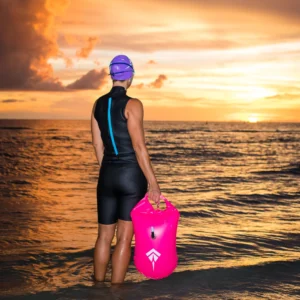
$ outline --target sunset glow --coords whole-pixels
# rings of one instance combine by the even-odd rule
[[[136,72],[132,87],[128,91],[128,95],[141,99],[144,104],[145,120],[250,121],[300,121],[300,60],[299,17],[295,12],[299,4],[297,0],[279,1],[268,1],[248,0],[237,2],[221,0],[205,1],[164,1],[159,4],[155,1],[117,0],[110,2],[99,0],[55,0],[43,1],[44,5],[38,5],[36,1],[30,0],[31,5],[17,4],[21,7],[5,7],[5,15],[0,22],[1,29],[5,27],[6,18],[14,20],[9,33],[1,31],[1,40],[5,50],[1,55],[0,86],[0,118],[30,118],[89,119],[94,100],[111,89],[111,82],[107,68],[112,58],[118,54],[126,54],[132,59]],[[261,115],[258,119],[249,115],[246,111]]]
[[[257,123],[258,122],[258,118],[255,116],[250,116],[248,119],[249,122],[252,123]]]

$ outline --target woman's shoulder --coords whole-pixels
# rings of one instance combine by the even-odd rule
[[[143,107],[143,104],[141,100],[137,98],[133,98],[131,96],[128,100],[128,104],[135,107]]]
[[[133,111],[137,113],[138,113],[143,111],[143,104],[141,100],[137,98],[130,98],[127,103],[127,109],[131,111]]]
[[[138,117],[143,116],[143,106],[142,101],[136,98],[130,98],[127,103],[125,111],[126,118],[128,119],[129,114],[133,115]]]

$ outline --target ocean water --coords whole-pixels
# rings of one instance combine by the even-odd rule
[[[148,280],[138,273],[131,261],[125,284],[120,286],[109,285],[110,269],[105,283],[94,284],[92,262],[93,248],[97,234],[96,189],[99,168],[92,148],[89,121],[37,120],[0,120],[0,299],[216,299],[300,299],[300,123],[255,123],[145,122],[146,139],[149,152],[163,194],[175,204],[181,213],[177,240],[179,260],[177,269],[170,277],[158,281]]]

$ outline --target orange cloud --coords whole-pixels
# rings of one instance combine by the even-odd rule
[[[144,83],[141,83],[139,84],[131,86],[134,88],[141,89],[145,86]]]
[[[62,54],[62,56],[61,56],[64,60],[67,68],[71,68],[73,66],[73,62],[71,58],[69,58]]]
[[[300,94],[293,94],[289,93],[285,93],[283,94],[276,94],[276,95],[264,98],[264,99],[273,100],[285,100],[283,101],[290,100],[300,100]]]
[[[167,80],[167,76],[162,74],[160,75],[159,75],[157,79],[154,82],[150,83],[150,86],[156,88],[160,88],[162,87],[165,80]]]
[[[279,0],[263,0],[265,1],[257,0],[212,0],[208,1],[204,0],[186,0],[185,4],[193,7],[197,6],[202,9],[206,8],[211,7],[215,9],[225,10],[229,11],[233,9],[236,10],[240,10],[256,12],[260,12],[267,15],[281,16],[289,19],[292,18],[299,22],[300,12],[299,0],[289,0],[285,1]],[[176,0],[177,4],[182,2],[180,0]],[[173,0],[168,2],[174,4]]]
[[[98,60],[94,60],[94,64],[98,66],[100,66],[100,61]]]
[[[88,44],[80,50],[76,52],[76,56],[82,58],[87,58],[96,45],[99,39],[97,38],[99,37],[89,37],[87,42]]]
[[[128,34],[125,40],[122,40],[122,49],[127,50],[146,52],[152,52],[157,50],[166,49],[228,49],[237,47],[240,45],[240,41],[236,41],[228,37],[218,37],[215,39],[207,38],[208,33],[202,37],[198,30],[189,30],[188,35],[186,31],[178,32],[178,30],[164,30],[160,32],[138,33]],[[112,32],[103,32],[101,35],[102,38],[101,49],[120,50],[120,34]],[[60,45],[63,47],[68,45],[64,43],[64,39],[60,39]]]
[[[169,49],[178,50],[186,49],[190,50],[207,49],[219,50],[260,45],[267,43],[293,41],[299,39],[299,25],[300,19],[299,0],[263,0],[189,0],[185,1],[177,0],[167,0],[162,3],[158,11],[155,0],[143,1],[131,0],[130,8],[123,0],[114,0],[114,5],[100,5],[106,1],[96,0],[90,0],[83,10],[79,1],[72,1],[70,8],[70,13],[66,14],[63,21],[65,25],[61,30],[61,34],[72,34],[85,39],[88,33],[101,34],[101,49],[120,50],[120,30],[126,32],[126,39],[122,39],[122,49],[145,52],[150,52]],[[124,12],[118,19],[117,24],[111,14],[115,5]],[[153,14],[155,17],[157,21],[153,22]]]
[[[105,67],[101,71],[93,70],[90,71],[74,82],[68,85],[67,88],[72,89],[98,89],[100,88],[107,83],[108,77],[108,73]]]
[[[144,83],[140,83],[132,86],[134,88],[141,89],[145,87],[149,87],[156,88],[158,89],[162,87],[165,80],[167,80],[167,76],[163,74],[162,74],[160,75],[159,75],[157,79],[149,84],[145,85]]]
[[[105,83],[107,74],[105,70],[100,71],[92,70],[77,80],[66,87],[62,83],[59,78],[55,78],[52,66],[48,63],[48,59],[54,57],[64,58],[67,66],[72,66],[72,60],[64,55],[59,49],[56,40],[56,34],[54,21],[55,17],[59,15],[68,4],[68,1],[62,0],[28,0],[26,1],[15,1],[12,3],[0,1],[0,28],[4,28],[7,24],[11,24],[10,30],[4,30],[0,31],[0,41],[1,47],[0,58],[1,62],[0,73],[0,89],[7,90],[30,90],[53,91],[66,91],[69,89],[97,89]],[[88,45],[78,52],[78,56],[83,57],[87,57],[97,42],[98,38],[90,37],[88,40]],[[3,103],[12,103],[17,101],[7,101]]]
[[[53,70],[50,64],[47,62],[49,58],[54,57],[62,56],[57,46],[54,22],[54,18],[59,15],[68,4],[65,0],[29,0],[25,1],[0,1],[0,28],[7,28],[7,30],[0,30],[0,37],[1,50],[0,55],[1,64],[0,73],[0,89],[39,89],[62,90],[63,86],[59,80],[53,76]],[[9,23],[9,28],[6,27]]]
[[[5,99],[0,101],[3,103],[11,103],[24,102],[24,100],[10,99]]]
[[[153,60],[149,60],[147,64],[155,64],[157,63]]]

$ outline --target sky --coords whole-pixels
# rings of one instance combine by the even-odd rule
[[[117,54],[125,54],[132,60],[135,70],[134,81],[127,94],[143,102],[145,120],[226,121],[245,121],[300,122],[300,0],[163,0],[117,0],[111,1],[91,0],[0,0],[0,118],[43,119],[89,119],[95,99],[110,91],[112,85],[108,68],[111,59]]]

